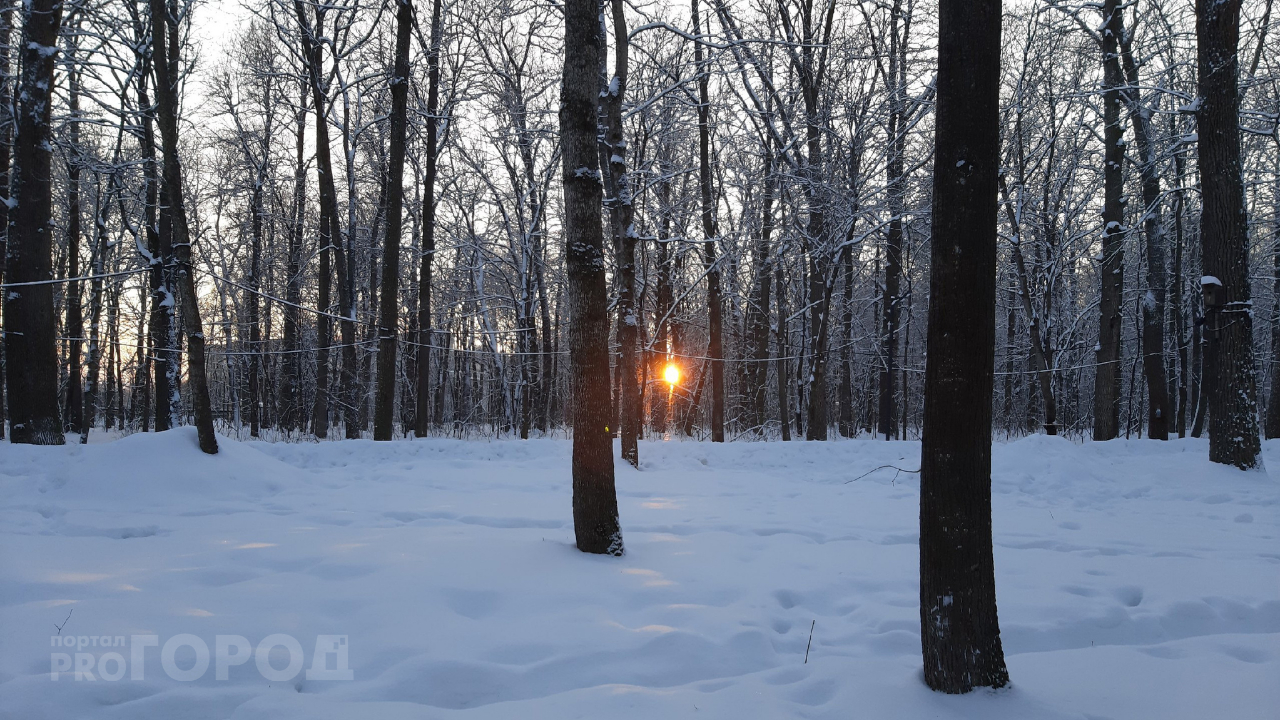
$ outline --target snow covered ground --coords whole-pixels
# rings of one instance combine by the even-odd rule
[[[1124,441],[1082,445],[1040,435],[995,448],[994,519],[1000,617],[1013,688],[954,697],[931,693],[921,684],[917,605],[917,476],[884,469],[847,484],[878,465],[918,468],[919,443],[641,443],[642,470],[618,466],[619,501],[627,553],[622,559],[587,556],[572,548],[568,441],[428,441],[272,444],[223,441],[220,456],[201,456],[190,428],[84,447],[38,448],[0,444],[0,718],[398,719],[405,718],[960,718],[1267,719],[1280,716],[1280,484],[1267,475],[1211,466],[1204,441]],[[320,635],[345,635],[351,680],[308,679]],[[241,636],[194,681],[173,680],[160,656],[170,643],[173,675],[194,668],[198,643],[217,656],[217,636]],[[297,639],[306,663],[293,669],[284,645],[250,661],[247,648],[276,633]],[[322,638],[319,668],[339,670],[338,644]],[[77,655],[94,680],[50,669],[74,664]],[[1266,464],[1280,472],[1280,444],[1269,443]],[[134,637],[154,635],[157,647],[143,647]]]

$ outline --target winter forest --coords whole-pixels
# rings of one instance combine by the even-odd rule
[[[0,407],[1,608],[0,717],[694,717],[1208,717],[1266,718],[1280,706],[1280,491],[1266,471],[1280,461],[1280,246],[1280,10],[1266,0],[135,0],[0,0],[0,286],[3,290]],[[162,651],[59,651],[63,637],[157,637]],[[302,648],[257,645],[257,674],[233,641],[296,634]],[[355,679],[324,676],[326,658]]]

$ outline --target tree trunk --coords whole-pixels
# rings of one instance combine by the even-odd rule
[[[708,353],[712,386],[711,433],[713,442],[724,442],[725,381],[724,376],[721,283],[721,273],[717,263],[718,225],[712,187],[710,152],[709,102],[708,93],[709,69],[705,61],[701,41],[694,44],[694,63],[698,74],[699,184],[701,203],[701,218],[704,237],[703,247],[707,286],[708,318]],[[699,0],[692,0],[692,15],[695,35],[700,35]]]
[[[1121,362],[1121,333],[1122,321],[1124,236],[1123,175],[1124,147],[1120,117],[1122,76],[1118,51],[1118,40],[1122,31],[1119,0],[1105,0],[1103,13],[1105,21],[1102,46],[1104,73],[1104,197],[1101,259],[1098,264],[1101,290],[1100,299],[1099,337],[1096,356],[1093,439],[1100,442],[1118,437],[1122,369]]]
[[[565,255],[571,316],[570,359],[572,368],[573,436],[572,466],[573,484],[573,513],[577,547],[584,552],[621,555],[624,550],[618,515],[610,428],[609,324],[602,231],[602,198],[597,140],[598,65],[604,42],[598,21],[599,6],[596,0],[565,0],[565,29],[562,97],[559,111],[563,172]]]
[[[1141,303],[1141,339],[1144,375],[1148,392],[1148,434],[1152,439],[1167,440],[1170,428],[1170,403],[1164,353],[1165,304],[1167,291],[1166,237],[1161,210],[1162,201],[1157,154],[1151,124],[1151,110],[1141,103],[1138,67],[1132,52],[1132,35],[1124,35],[1121,44],[1122,66],[1125,74],[1126,90],[1122,94],[1128,107],[1138,152],[1143,204],[1143,234],[1146,244],[1146,265],[1148,290]]]
[[[791,441],[791,400],[789,388],[789,365],[788,356],[789,352],[787,310],[785,299],[784,270],[781,263],[776,263],[774,269],[775,293],[778,313],[775,337],[775,344],[777,349],[776,370],[778,402],[781,436],[783,441]],[[778,255],[781,257],[781,248]]]
[[[340,385],[344,388],[342,408],[346,435],[358,434],[351,394],[356,384],[353,288],[338,219],[338,210],[331,155],[326,108],[326,91],[321,72],[321,47],[313,33],[323,32],[323,6],[316,6],[317,16],[314,31],[307,19],[302,0],[295,0],[294,6],[303,46],[303,52],[315,114],[317,170],[321,211],[321,278],[320,299],[321,311],[327,313],[329,301],[328,273],[330,259],[336,271],[339,300],[339,320],[343,360]],[[321,348],[318,353],[317,398],[314,425],[316,435],[322,439],[327,436],[330,396],[327,365],[331,323],[326,315],[321,315],[319,320]]]
[[[1182,144],[1174,152],[1176,175],[1176,188],[1173,195],[1173,214],[1175,227],[1171,308],[1175,328],[1178,364],[1178,382],[1176,424],[1176,431],[1180,437],[1187,437],[1187,419],[1189,399],[1188,391],[1189,387],[1188,339],[1183,302],[1185,284],[1184,277],[1184,222],[1183,217],[1185,205],[1183,185],[1185,162]],[[1176,125],[1171,125],[1171,130],[1176,129]],[[1171,121],[1176,124],[1176,118]]]
[[[16,175],[11,179],[10,210],[11,227],[7,246],[6,279],[11,285],[4,293],[4,338],[11,442],[57,446],[66,443],[58,403],[58,360],[52,278],[51,105],[57,42],[63,5],[53,0],[30,0],[22,5],[23,35],[21,50],[22,65],[15,144]],[[13,288],[20,283],[44,283]]]
[[[95,279],[91,281],[90,308],[90,329],[87,359],[87,371],[83,387],[83,414],[80,424],[80,444],[87,444],[90,431],[95,424],[95,413],[99,396],[101,356],[100,327],[103,305],[104,274],[106,266],[106,254],[109,249],[107,234],[107,213],[116,193],[114,172],[104,199],[100,189],[97,200],[97,210],[95,214],[95,229],[91,254],[91,274]],[[115,158],[118,164],[120,157],[118,151]]]
[[[748,424],[755,433],[762,434],[765,423],[767,402],[767,386],[770,334],[771,289],[775,262],[771,254],[770,243],[774,220],[774,182],[772,147],[766,144],[763,173],[764,191],[761,226],[755,253],[758,267],[753,285],[751,301],[747,309],[747,338],[750,345],[750,358],[747,364],[746,381],[747,391],[750,395],[748,406],[750,414]]]
[[[1002,687],[1009,682],[998,626],[992,541],[991,494],[992,402],[995,336],[997,181],[1000,160],[999,105],[1001,8],[999,0],[942,0],[939,9],[939,33],[930,300],[923,437],[921,456],[920,563],[920,610],[925,682],[935,691],[965,693],[976,687]]]
[[[1220,280],[1223,304],[1207,313],[1206,329],[1209,334],[1208,385],[1210,460],[1248,470],[1262,466],[1256,411],[1256,389],[1252,339],[1252,309],[1249,270],[1247,222],[1242,174],[1239,127],[1238,54],[1240,0],[1197,0],[1197,20],[1199,95],[1200,105],[1197,115],[1202,201],[1201,233],[1203,273]]]
[[[12,0],[0,0],[0,195],[10,197],[11,184],[10,164],[13,127],[12,86],[11,70],[13,16],[14,6]],[[0,203],[0,284],[6,279],[6,259],[9,231],[10,209],[8,203]],[[0,439],[4,439],[6,420],[5,381],[0,376]],[[3,342],[0,340],[0,374],[4,366]]]
[[[601,111],[605,121],[600,151],[606,197],[604,203],[609,212],[611,234],[615,252],[615,279],[618,295],[616,308],[618,319],[617,337],[620,347],[617,371],[619,384],[618,425],[622,458],[635,467],[639,467],[638,440],[643,429],[643,409],[641,403],[641,368],[638,359],[639,312],[635,300],[636,248],[637,236],[633,227],[634,208],[626,171],[626,142],[623,129],[623,102],[627,88],[629,43],[622,0],[611,0],[615,58],[613,79],[600,92]],[[606,65],[606,56],[602,54],[600,61],[602,67]]]
[[[305,131],[307,112],[308,84],[304,80],[301,84],[295,130],[295,160],[287,255],[286,303],[283,309],[283,344],[286,352],[280,386],[280,400],[282,407],[281,425],[286,432],[297,431],[303,427],[301,400],[302,379],[301,374],[301,312],[303,271],[302,246],[306,210]]]
[[[419,294],[417,312],[417,333],[418,353],[416,362],[417,388],[414,432],[416,437],[426,437],[433,415],[429,412],[433,396],[430,370],[431,346],[434,339],[431,311],[432,283],[432,264],[435,252],[435,190],[438,154],[438,140],[439,56],[442,30],[441,21],[441,0],[433,0],[430,44],[428,51],[428,90],[427,113],[424,130],[426,141],[425,171],[422,208],[422,250],[419,275]],[[436,404],[435,423],[442,421],[442,400]]]
[[[195,285],[192,246],[184,204],[183,180],[178,147],[178,90],[175,70],[177,63],[177,18],[166,10],[165,0],[150,0],[154,65],[157,88],[157,120],[161,132],[163,160],[163,178],[169,201],[176,264],[176,277],[183,329],[187,339],[188,376],[193,409],[201,450],[209,454],[217,454],[218,446],[214,429],[211,402],[206,371],[205,341]]]
[[[1028,279],[1028,272],[1021,248],[1022,238],[1020,220],[1011,200],[1003,177],[999,177],[998,183],[1013,236],[1012,243],[1013,256],[1018,282],[1018,293],[1028,324],[1028,330],[1031,340],[1032,360],[1045,406],[1044,422],[1043,426],[1047,435],[1057,435],[1057,405],[1052,383],[1053,371],[1040,325],[1039,317],[1032,304]]]
[[[80,75],[76,67],[77,46],[74,39],[68,39],[66,50],[69,118],[66,127],[69,146],[67,150],[67,225],[66,237],[67,257],[67,278],[77,278],[80,274],[80,248],[82,237],[81,166],[85,161],[80,143]],[[64,431],[80,434],[84,412],[84,387],[83,380],[84,330],[83,285],[76,279],[66,285],[65,313],[66,317],[64,328],[67,346],[67,367],[68,379],[63,412]]]
[[[891,10],[890,53],[890,68],[888,81],[891,85],[888,156],[886,167],[888,188],[887,197],[890,216],[885,249],[885,276],[881,306],[881,353],[883,365],[880,369],[878,407],[878,432],[887,440],[898,436],[896,404],[896,383],[897,337],[900,314],[900,287],[902,272],[904,193],[904,157],[906,148],[905,107],[905,62],[907,50],[899,29],[902,14],[901,1],[895,0]]]
[[[1268,440],[1280,437],[1280,384],[1277,380],[1276,368],[1280,368],[1280,152],[1275,155],[1276,166],[1273,183],[1272,198],[1272,240],[1271,245],[1273,258],[1274,292],[1276,299],[1272,320],[1271,389],[1266,417],[1265,435]]]
[[[379,344],[374,420],[374,440],[391,440],[394,429],[394,416],[399,300],[399,261],[403,206],[403,179],[406,148],[407,101],[409,86],[409,48],[413,19],[412,0],[397,0],[397,33],[395,66],[391,81],[392,103],[388,176],[386,183],[386,212],[382,269]]]

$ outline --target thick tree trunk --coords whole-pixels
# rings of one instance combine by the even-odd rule
[[[399,314],[399,261],[403,206],[403,179],[406,149],[407,101],[409,86],[409,49],[413,19],[412,0],[397,0],[397,32],[395,65],[391,82],[392,103],[386,203],[386,212],[382,270],[379,342],[374,420],[374,440],[391,440],[394,429],[394,416],[396,365]]]
[[[708,94],[709,69],[704,59],[702,43],[694,43],[694,62],[698,74],[699,184],[701,204],[701,219],[704,238],[703,247],[707,286],[708,318],[708,352],[711,380],[711,438],[713,442],[724,442],[725,389],[722,317],[721,274],[717,261],[718,225],[712,182],[710,155],[709,99]],[[699,0],[692,0],[692,14],[695,36],[700,34]]]
[[[635,299],[636,250],[637,238],[633,225],[634,208],[626,171],[626,142],[623,129],[623,102],[627,88],[629,43],[622,0],[611,0],[614,44],[614,74],[607,86],[600,91],[601,110],[606,124],[602,129],[600,153],[606,197],[604,203],[609,212],[611,234],[615,252],[615,282],[618,294],[616,308],[618,320],[617,336],[620,347],[617,374],[619,384],[618,425],[622,458],[635,467],[639,466],[638,441],[643,429],[643,409],[641,403],[641,368],[638,359],[639,312]],[[602,67],[606,65],[606,56],[602,54],[600,61]]]
[[[880,369],[878,404],[878,431],[886,440],[900,436],[897,424],[897,390],[895,368],[897,361],[897,339],[900,316],[903,238],[904,188],[904,158],[906,149],[905,106],[905,58],[907,50],[900,27],[902,20],[901,1],[895,0],[891,12],[889,81],[892,85],[888,132],[890,139],[887,149],[886,177],[888,185],[887,197],[890,216],[885,247],[885,275],[881,301],[880,347],[883,364]]]
[[[10,167],[12,138],[14,121],[12,102],[12,85],[11,70],[13,15],[15,8],[13,0],[0,0],[0,196],[10,197],[11,181]],[[6,279],[6,260],[9,231],[10,209],[8,203],[0,203],[0,284]],[[6,408],[4,379],[0,376],[0,439],[4,439],[7,413]],[[0,340],[0,374],[4,366],[3,342]]]
[[[1197,0],[1197,27],[1200,106],[1197,115],[1202,200],[1201,233],[1203,273],[1220,280],[1223,304],[1207,316],[1206,328],[1210,338],[1207,368],[1209,413],[1210,461],[1248,469],[1261,467],[1260,442],[1257,424],[1256,389],[1252,339],[1252,308],[1249,276],[1248,233],[1240,152],[1238,70],[1240,0]]]
[[[1118,52],[1118,40],[1121,32],[1119,0],[1106,0],[1103,11],[1105,20],[1102,48],[1104,72],[1104,197],[1101,259],[1098,265],[1100,276],[1100,301],[1099,336],[1096,355],[1093,440],[1101,441],[1116,438],[1120,430],[1119,417],[1122,373],[1121,355],[1124,249],[1123,163],[1124,159],[1123,127],[1120,120],[1122,76]]]
[[[155,111],[147,89],[152,61],[149,53],[141,52],[140,62],[142,66],[138,86],[138,104],[143,109],[142,120],[144,228],[147,249],[145,258],[148,264],[148,287],[151,305],[147,328],[149,349],[147,365],[154,372],[152,392],[148,394],[148,401],[154,401],[155,432],[170,430],[176,420],[172,411],[176,403],[176,386],[171,382],[174,375],[170,370],[178,361],[173,351],[172,332],[174,317],[174,298],[170,288],[171,247],[168,233],[162,233],[159,218],[161,194],[154,127]],[[145,37],[146,31],[139,27],[136,34]]]
[[[572,368],[573,442],[572,461],[574,522],[577,547],[584,552],[619,555],[625,552],[618,517],[610,428],[609,324],[602,231],[602,198],[597,141],[598,65],[604,42],[599,23],[599,6],[596,0],[565,0],[565,54],[562,93],[559,115],[563,168],[565,255],[571,316],[570,359]]]
[[[1001,687],[1009,682],[998,626],[992,540],[991,495],[992,403],[995,334],[997,181],[1000,160],[999,103],[1001,10],[999,0],[940,1],[930,300],[923,437],[921,458],[920,563],[920,610],[925,682],[936,691],[964,693],[976,687]]]
[[[15,155],[16,174],[11,181],[11,223],[7,246],[6,279],[11,285],[4,293],[4,339],[11,442],[47,445],[65,444],[58,402],[58,363],[53,285],[52,250],[51,121],[52,93],[58,34],[64,5],[53,0],[30,0],[22,5],[23,35],[21,50],[22,66],[16,122]],[[45,283],[15,287],[22,283]]]
[[[427,117],[425,123],[426,150],[422,210],[422,249],[419,274],[419,292],[417,312],[417,356],[416,360],[417,386],[414,435],[420,438],[428,434],[432,418],[438,425],[442,420],[442,400],[437,403],[434,415],[429,411],[433,397],[430,368],[431,348],[434,338],[431,309],[433,279],[432,267],[435,251],[435,187],[437,172],[438,149],[439,56],[442,30],[441,21],[441,0],[433,0],[430,44],[428,51],[428,88]]]
[[[154,65],[157,84],[157,121],[161,130],[163,162],[163,178],[169,201],[176,269],[176,281],[184,334],[187,340],[187,366],[191,399],[201,451],[215,455],[218,451],[206,370],[205,339],[199,311],[194,275],[192,244],[184,203],[183,180],[178,147],[178,98],[175,68],[177,64],[176,18],[169,13],[164,0],[150,0]]]

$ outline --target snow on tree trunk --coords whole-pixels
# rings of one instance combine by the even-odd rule
[[[565,252],[571,324],[569,332],[572,393],[573,445],[572,453],[573,511],[577,547],[586,553],[621,555],[624,550],[618,517],[610,427],[609,323],[602,230],[602,193],[597,141],[598,66],[603,43],[599,22],[599,6],[595,0],[566,0],[564,7],[565,23],[563,81],[559,117],[562,148]]]
[[[1209,340],[1206,359],[1210,449],[1210,460],[1246,469],[1261,467],[1260,442],[1257,422],[1256,389],[1252,339],[1252,305],[1249,275],[1248,234],[1241,163],[1237,47],[1239,38],[1240,0],[1197,0],[1199,99],[1197,126],[1202,197],[1201,232],[1203,274],[1221,280],[1222,305],[1208,312],[1205,325]]]

